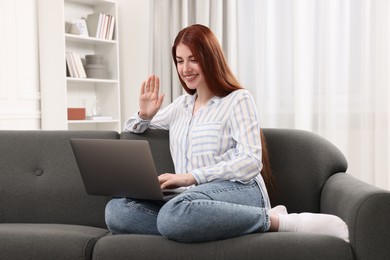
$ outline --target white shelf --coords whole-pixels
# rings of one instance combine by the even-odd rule
[[[42,129],[61,130],[71,129],[92,130],[111,130],[120,131],[121,127],[120,98],[118,30],[118,20],[117,3],[113,0],[38,0],[39,22],[40,65],[42,120]],[[76,35],[65,32],[65,23],[70,23],[75,19],[87,18],[91,13],[104,13],[115,17],[113,40],[109,40]],[[103,79],[91,78],[75,78],[66,76],[66,68],[65,55],[66,51],[74,51],[84,60],[86,55],[96,54],[103,55],[103,64],[107,69],[107,77]],[[93,120],[68,120],[67,108],[86,108],[87,116],[92,114],[95,102],[92,100],[98,100],[99,108],[102,114],[114,118],[110,120],[97,119]]]
[[[111,40],[101,39],[93,37],[88,37],[82,36],[66,33],[65,36],[66,41],[70,43],[72,42],[76,43],[87,44],[95,45],[102,44],[111,44],[116,45],[117,43],[117,41],[115,40]]]
[[[85,119],[87,120],[68,120],[68,123],[71,124],[88,124],[105,123],[118,123],[119,121],[114,119],[110,120],[91,120]]]
[[[118,80],[107,79],[103,79],[87,78],[80,78],[66,77],[66,79],[68,82],[81,83],[89,83],[104,84],[108,83],[109,84],[118,84]]]
[[[66,0],[67,2],[71,2],[81,4],[89,5],[93,6],[99,4],[103,2],[106,3],[111,3],[113,4],[117,2],[114,0]]]

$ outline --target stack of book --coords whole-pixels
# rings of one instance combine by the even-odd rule
[[[102,13],[96,13],[92,14],[89,14],[86,21],[89,34],[90,37],[95,37],[101,39],[111,40],[113,39],[115,23],[115,17],[111,15],[109,15]]]
[[[66,51],[66,62],[68,74],[70,77],[79,78],[87,78],[86,73],[79,54],[75,52],[71,51]]]

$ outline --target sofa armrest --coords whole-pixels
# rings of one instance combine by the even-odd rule
[[[355,253],[356,259],[388,259],[390,252],[389,244],[390,240],[390,192],[371,185],[361,181],[345,173],[339,173],[330,177],[325,184],[322,192],[321,201],[321,212],[336,215],[342,218],[347,224],[349,229],[350,241]]]

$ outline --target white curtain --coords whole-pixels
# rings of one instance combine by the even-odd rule
[[[207,25],[217,34],[227,55],[229,62],[242,84],[254,94],[263,128],[290,128],[303,129],[319,134],[334,143],[345,155],[349,164],[348,172],[360,179],[377,186],[390,190],[390,151],[390,105],[387,104],[390,99],[390,0],[294,0],[196,1],[164,0],[166,1],[151,1],[154,8],[154,21],[151,32],[155,41],[151,64],[151,70],[164,78],[164,93],[170,93],[173,98],[181,93],[170,54],[170,48],[174,37],[180,28],[195,22]]]

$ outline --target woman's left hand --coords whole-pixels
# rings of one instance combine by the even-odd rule
[[[196,179],[194,178],[192,174],[188,173],[184,174],[176,174],[166,173],[158,176],[159,181],[160,183],[161,189],[172,189],[176,188],[189,186],[197,183]]]

